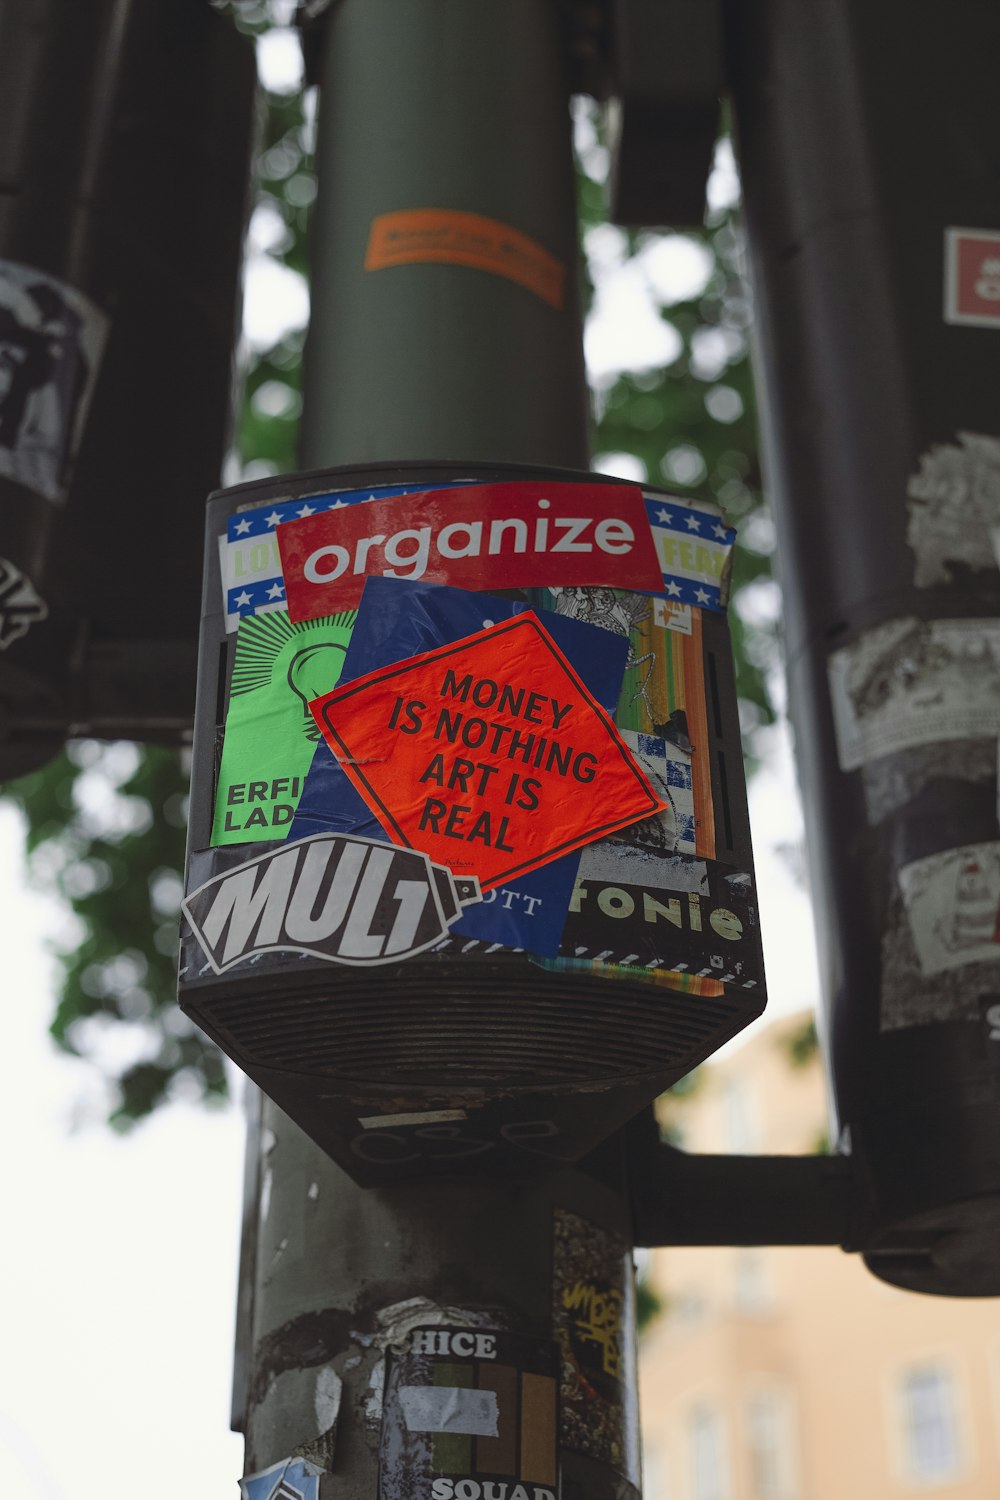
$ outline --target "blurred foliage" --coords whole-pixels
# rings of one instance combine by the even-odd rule
[[[124,1129],[173,1096],[224,1099],[227,1084],[220,1053],[193,1028],[175,1005],[176,938],[183,857],[187,766],[176,751],[79,741],[48,766],[5,790],[27,817],[29,870],[36,884],[59,893],[67,907],[66,930],[55,943],[61,967],[61,990],[51,1030],[58,1047],[92,1062],[112,1090],[111,1124]],[[698,292],[679,302],[652,292],[654,315],[675,331],[677,354],[661,366],[606,378],[595,391],[595,454],[631,454],[649,480],[688,495],[718,500],[737,521],[759,505],[760,478],[755,435],[755,412],[745,333],[749,317],[739,270],[739,238],[731,206],[711,212],[706,229],[679,237],[700,249],[708,271]],[[248,252],[293,277],[306,275],[310,205],[315,197],[310,95],[297,91],[264,93],[256,197]],[[269,348],[250,350],[238,436],[239,474],[255,477],[294,469],[304,330],[291,329]],[[775,659],[773,625],[766,611],[739,607],[769,575],[767,527],[748,530],[736,562],[733,623],[742,714],[748,732],[774,718],[765,682]],[[614,237],[623,261],[641,268],[658,241],[654,234],[628,234],[605,225],[603,148],[596,110],[577,103],[581,232],[585,253],[594,234]],[[292,0],[216,0],[242,30],[254,35],[291,20]]]
[[[29,868],[36,885],[58,894],[73,914],[56,940],[63,981],[50,1031],[60,1049],[94,1061],[115,1085],[109,1123],[121,1130],[171,1096],[182,1093],[216,1103],[226,1097],[226,1080],[220,1053],[175,1005],[177,942],[186,816],[186,771],[176,750],[88,740],[73,742],[62,756],[7,790],[26,814]]]
[[[805,1068],[819,1053],[819,1042],[815,1019],[811,1016],[784,1039],[784,1045],[789,1061],[794,1068]]]
[[[791,1067],[797,1071],[808,1067],[817,1060],[820,1054],[820,1045],[815,1016],[809,1016],[797,1027],[782,1038],[783,1049]],[[826,1156],[833,1153],[834,1148],[828,1132],[824,1129],[817,1133],[809,1147],[809,1154]]]
[[[696,1067],[657,1098],[655,1109],[660,1141],[682,1150],[685,1146],[683,1106],[700,1090],[704,1081],[704,1074],[701,1067]]]
[[[636,1327],[639,1334],[643,1334],[663,1310],[663,1301],[651,1285],[648,1276],[638,1276],[636,1282]]]
[[[311,132],[304,110],[304,94],[297,92],[291,95],[267,94],[257,174],[257,187],[253,226],[268,255],[293,272],[306,276],[308,265],[309,207],[315,196]],[[237,442],[242,465],[258,475],[295,470],[298,420],[301,409],[301,361],[305,331],[293,330],[268,349],[255,352],[247,372]]]
[[[606,156],[597,109],[577,108],[577,124],[580,164],[578,201],[588,304],[594,295],[590,240],[601,236],[605,258],[610,236],[621,242],[620,258],[644,280],[654,311],[672,335],[677,351],[669,363],[619,375],[595,390],[595,455],[629,454],[642,465],[640,477],[682,495],[719,503],[738,527],[729,618],[736,662],[736,677],[749,771],[755,766],[753,731],[775,721],[775,709],[768,683],[779,664],[777,594],[772,578],[773,533],[764,513],[757,436],[757,413],[748,346],[751,311],[742,270],[743,246],[734,191],[707,212],[705,228],[670,235],[614,229],[606,223]],[[675,300],[659,291],[651,266],[666,237],[682,252],[702,251],[708,269],[702,284],[692,295]]]

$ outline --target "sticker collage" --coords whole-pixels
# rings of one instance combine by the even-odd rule
[[[364,1404],[365,1427],[378,1452],[378,1500],[550,1500],[585,1493],[580,1477],[598,1464],[611,1471],[621,1500],[637,1500],[641,1483],[641,1459],[629,1378],[636,1365],[635,1296],[631,1247],[618,1232],[557,1206],[552,1215],[551,1326],[547,1335],[516,1330],[494,1311],[440,1304],[420,1295],[378,1309],[374,1336],[352,1331],[349,1342],[316,1376],[316,1410],[327,1424],[320,1436],[277,1463],[240,1479],[242,1500],[319,1500],[337,1480],[335,1463],[346,1373],[368,1365]]]
[[[924,830],[924,846],[897,867],[882,948],[881,1031],[947,1020],[976,1020],[995,999],[1000,948],[1000,840],[981,835],[1000,826],[997,797],[1000,738],[1000,627],[989,592],[1000,568],[1000,438],[961,431],[954,442],[933,443],[921,453],[907,484],[906,543],[912,554],[914,597],[927,599],[928,605],[871,626],[828,657],[827,671],[840,769],[861,774],[868,822],[875,831],[910,803],[912,823]],[[948,786],[954,801],[946,825],[953,847],[935,848],[935,789]],[[969,830],[968,842],[955,844],[955,827]]]
[[[250,846],[247,862],[190,892],[184,912],[216,973],[263,952],[296,952],[342,964],[385,964],[422,952],[520,952],[544,966],[624,973],[696,995],[763,987],[751,873],[719,857],[705,665],[705,621],[726,611],[735,533],[714,505],[649,494],[632,483],[521,480],[343,490],[257,504],[231,514],[217,544],[231,672],[217,767],[211,846]],[[235,921],[252,896],[264,912],[259,922]]]
[[[108,318],[89,298],[57,277],[18,262],[0,259],[0,481],[9,481],[58,508],[66,501],[73,462],[79,446],[108,333]],[[48,618],[50,608],[40,593],[36,558],[29,577],[26,558],[0,557],[0,652],[4,652],[38,623]]]

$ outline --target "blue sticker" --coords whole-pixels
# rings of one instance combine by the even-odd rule
[[[368,578],[340,679],[343,683],[517,616],[533,606],[526,603],[427,583],[385,578]],[[550,956],[557,953],[579,863],[578,850],[486,894],[482,903],[470,907],[451,931],[457,936]],[[317,748],[288,837],[291,842],[328,829],[384,839],[385,833],[324,742]],[[610,632],[548,611],[543,617],[546,628],[596,699],[612,714],[617,703],[627,657],[628,641]]]
[[[482,902],[468,907],[463,919],[452,926],[450,931],[457,938],[475,938],[482,942],[526,950],[539,956],[557,956],[580,861],[580,851],[575,851],[505,885],[484,893]]]
[[[286,500],[265,501],[254,507],[228,516],[225,538],[220,538],[220,565],[227,630],[235,629],[239,618],[264,610],[285,607],[284,583],[275,532],[277,526],[285,522],[369,501],[451,488],[468,480],[442,484],[385,485],[362,489],[334,491]]]
[[[323,1470],[306,1460],[296,1457],[278,1463],[259,1473],[243,1477],[240,1481],[241,1500],[319,1500],[319,1483]]]
[[[724,610],[728,593],[731,556],[736,536],[735,529],[726,525],[717,511],[700,508],[697,504],[671,497],[653,498],[646,496],[644,501],[664,582],[663,598],[720,612]]]

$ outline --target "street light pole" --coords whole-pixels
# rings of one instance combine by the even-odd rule
[[[577,238],[569,111],[569,57],[558,5],[549,0],[489,0],[472,8],[457,0],[399,6],[392,0],[341,0],[327,15],[323,48],[317,154],[319,189],[314,215],[311,282],[312,318],[306,357],[301,459],[303,468],[429,458],[588,467],[587,411],[576,264]],[[387,258],[385,236],[397,233],[395,256],[420,255],[421,260],[374,268]],[[451,253],[478,258],[486,270],[433,260]],[[552,272],[531,291],[510,274]],[[419,225],[402,217],[410,211],[426,215]]]
[[[565,1499],[636,1496],[639,1478],[630,1219],[620,1135],[584,1164],[522,1182],[482,1175],[362,1190],[271,1102],[252,1095],[234,1421],[246,1434],[248,1475],[299,1456],[329,1475],[330,1494],[370,1497],[477,1494],[475,1472],[510,1473],[508,1497],[559,1491]],[[302,467],[413,460],[588,466],[566,39],[561,8],[548,0],[340,0],[323,19],[317,166],[319,185],[312,244],[312,313],[304,379]],[[520,1386],[517,1451],[481,1462],[483,1438],[439,1429],[433,1445],[434,1480],[413,1470],[391,1373],[421,1327],[486,1329]],[[456,1126],[442,1124],[438,1136],[457,1155],[473,1153]],[[502,1404],[505,1390],[499,1367],[485,1374]]]
[[[824,980],[824,1032],[841,1148],[871,1199],[865,1258],[874,1274],[909,1289],[952,1295],[995,1295],[1000,1289],[995,1251],[1000,1210],[998,995],[995,903],[986,879],[998,852],[995,704],[1000,642],[1000,591],[994,523],[1000,456],[995,399],[1000,328],[1000,244],[995,157],[982,144],[997,140],[1000,112],[990,64],[1000,44],[1000,15],[974,0],[939,6],[761,0],[726,7],[729,57],[756,307],[764,440],[783,576],[784,634]]]

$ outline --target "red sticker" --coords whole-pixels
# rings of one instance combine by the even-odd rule
[[[607,714],[589,692],[534,613],[525,612],[514,619],[356,679],[309,704],[317,723],[342,767],[393,841],[441,860],[458,875],[475,874],[485,891],[650,815],[664,807]]]
[[[945,281],[945,321],[949,323],[993,327],[1000,327],[1000,230],[948,228],[946,232]]]
[[[480,590],[550,585],[607,585],[658,593],[664,585],[639,487],[629,485],[552,483],[528,481],[433,490],[336,509],[276,527],[290,617],[293,622],[358,607],[365,576],[390,576]]]

